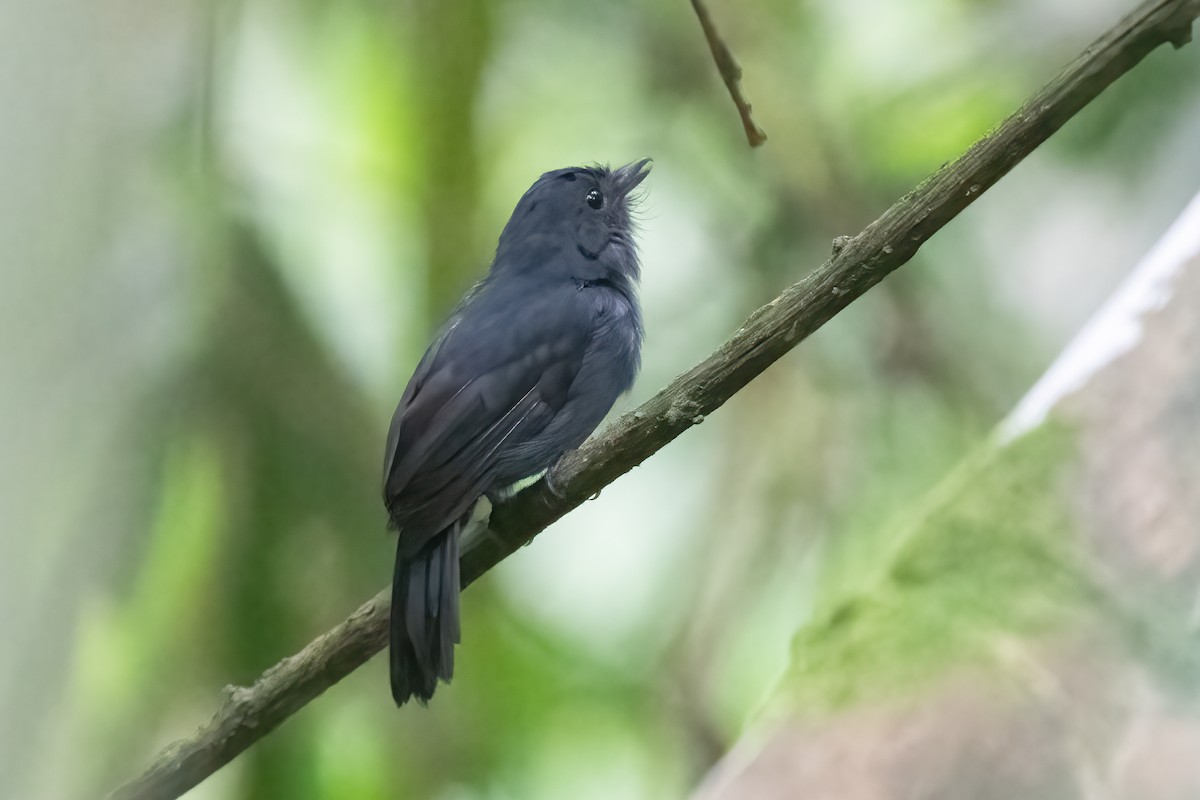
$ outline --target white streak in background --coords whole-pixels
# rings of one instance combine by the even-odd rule
[[[1117,358],[1133,349],[1142,336],[1142,316],[1164,306],[1172,296],[1173,285],[1184,264],[1200,253],[1200,193],[1192,200],[1180,216],[1107,301],[1091,318],[1000,426],[999,433],[1002,441],[1010,441],[1040,425],[1053,407],[1069,394],[1083,387],[1092,375]]]

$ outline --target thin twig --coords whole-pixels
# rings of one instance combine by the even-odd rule
[[[1122,74],[1165,41],[1180,46],[1191,39],[1191,23],[1200,13],[1200,0],[1149,0],[1110,30],[1016,112],[954,162],[936,172],[855,237],[843,242],[829,261],[751,315],[744,325],[719,349],[636,410],[623,416],[603,433],[563,459],[552,471],[557,495],[541,481],[493,510],[489,535],[477,539],[463,554],[462,577],[468,585],[550,525],[719,407],[758,374],[915,254],[922,243],[956,216]],[[163,750],[146,773],[111,793],[110,798],[156,800],[176,798],[241,753],[306,704],[383,649],[389,608],[386,590],[359,608],[351,617],[266,672],[250,688],[229,688],[222,708],[196,734]]]
[[[741,88],[742,69],[717,29],[707,9],[702,0],[690,0],[696,15],[702,27],[718,70],[728,90],[740,116],[750,147],[760,147],[767,139],[767,135],[754,121],[751,114],[752,107],[745,97]]]

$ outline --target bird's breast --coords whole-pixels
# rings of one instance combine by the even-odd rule
[[[617,395],[628,391],[640,367],[640,351],[642,339],[642,328],[640,312],[635,299],[617,290],[604,288],[596,290],[593,311],[593,327],[589,357],[593,367],[606,373]]]

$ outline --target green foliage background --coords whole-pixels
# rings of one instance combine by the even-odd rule
[[[388,580],[392,553],[376,488],[386,421],[434,325],[481,272],[516,198],[543,171],[570,164],[656,158],[641,216],[648,335],[645,368],[627,408],[706,355],[756,306],[824,260],[832,237],[858,231],[904,191],[989,129],[1127,8],[1120,2],[961,0],[709,3],[745,71],[744,86],[770,142],[750,152],[687,2],[377,1],[12,2],[0,8],[0,233],[0,602],[0,791],[14,797],[93,797],[138,770],[161,744],[190,732],[214,709],[223,684],[245,682],[340,619]],[[1156,52],[921,251],[917,258],[700,426],[521,552],[467,593],[458,677],[428,709],[391,707],[382,660],[376,659],[193,793],[196,798],[655,798],[683,796],[756,714],[790,664],[795,631],[854,592],[878,612],[892,595],[877,576],[924,561],[890,521],[978,444],[1200,183],[1200,67],[1192,49]],[[988,582],[939,588],[971,596],[948,614],[989,614]],[[807,680],[802,693],[815,705],[836,704],[837,681]],[[910,624],[901,607],[887,626]]]

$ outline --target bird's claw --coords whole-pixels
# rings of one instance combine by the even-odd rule
[[[553,477],[556,464],[548,469],[543,478],[544,483],[551,494],[560,501],[566,501],[566,494],[555,483]]]

